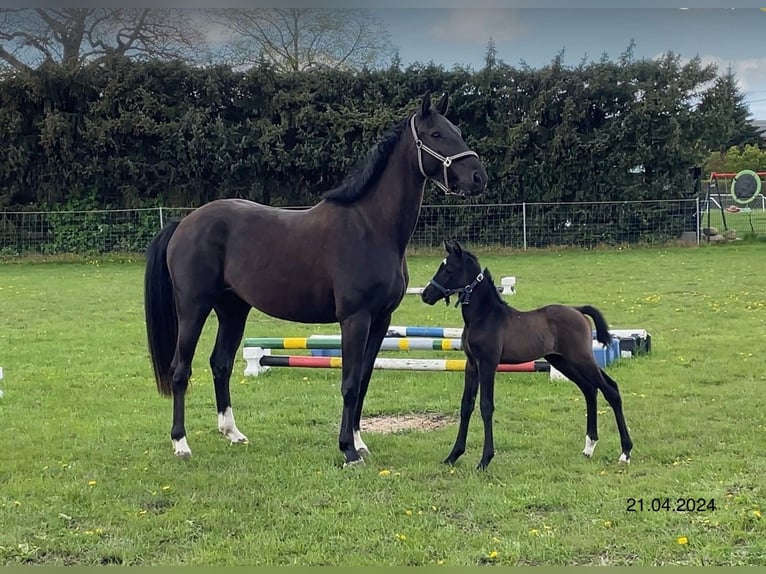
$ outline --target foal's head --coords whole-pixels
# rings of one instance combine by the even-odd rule
[[[466,302],[476,285],[484,279],[484,274],[477,258],[470,252],[462,248],[457,241],[451,242],[444,241],[447,257],[443,260],[432,279],[428,282],[421,295],[423,301],[431,306],[443,298],[448,305],[450,295],[458,294],[460,302]]]

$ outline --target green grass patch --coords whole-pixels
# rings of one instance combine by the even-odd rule
[[[145,344],[142,290],[143,266],[141,260],[0,264],[0,364],[5,370],[0,411],[0,564],[257,565],[478,565],[653,565],[670,564],[753,565],[766,563],[766,524],[763,513],[766,362],[760,348],[766,339],[766,294],[763,270],[766,245],[737,243],[715,247],[497,253],[476,250],[495,277],[517,276],[517,294],[507,299],[522,310],[554,302],[597,305],[614,328],[641,327],[652,332],[653,353],[608,367],[621,386],[625,413],[635,445],[630,467],[618,465],[619,441],[611,409],[600,396],[600,442],[591,461],[582,457],[586,408],[577,387],[568,382],[550,382],[545,374],[497,375],[495,427],[496,456],[487,472],[474,470],[481,453],[481,419],[476,412],[469,434],[467,452],[453,469],[441,464],[455,440],[456,424],[425,432],[414,430],[364,436],[373,453],[365,467],[343,470],[336,439],[340,414],[339,370],[273,369],[262,377],[246,378],[240,353],[231,385],[238,426],[250,439],[249,446],[231,447],[218,433],[208,361],[215,332],[214,316],[207,323],[195,360],[192,388],[187,400],[187,429],[193,457],[187,461],[174,459],[169,437],[171,403],[157,395]],[[429,412],[457,416],[462,388],[461,374],[375,371],[366,403],[366,416]],[[393,324],[462,326],[458,309],[427,305],[409,295],[394,315]],[[253,311],[245,336],[294,336],[337,332],[337,325],[301,325],[275,320]],[[672,509],[679,498],[714,499],[716,509],[700,512],[652,511],[652,501],[668,498]],[[411,285],[422,285],[432,276],[443,254],[411,257]],[[644,511],[627,512],[629,498],[643,499]]]

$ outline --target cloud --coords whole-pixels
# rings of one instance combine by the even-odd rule
[[[518,11],[510,9],[476,9],[461,8],[448,10],[444,18],[434,24],[429,31],[432,39],[443,41],[458,42],[485,45],[490,37],[497,43],[511,41],[523,36],[525,30],[520,21]]]

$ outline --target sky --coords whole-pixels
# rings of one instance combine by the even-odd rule
[[[395,8],[370,10],[387,28],[404,64],[432,61],[449,68],[456,64],[481,69],[490,37],[495,41],[498,58],[511,65],[517,65],[523,61],[535,68],[544,66],[563,50],[565,65],[577,65],[582,59],[599,60],[603,53],[616,60],[633,39],[635,58],[654,58],[670,50],[685,59],[699,56],[704,63],[715,63],[722,73],[732,66],[753,118],[766,121],[766,8],[492,8],[479,6],[474,8]]]

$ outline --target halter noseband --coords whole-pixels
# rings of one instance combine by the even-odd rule
[[[442,296],[445,300],[445,304],[449,306],[449,297],[453,294],[458,293],[458,299],[455,304],[455,308],[459,305],[465,305],[469,304],[471,295],[475,287],[483,280],[485,276],[484,272],[479,272],[475,279],[469,284],[463,287],[454,289],[449,289],[436,282],[434,279],[430,280],[428,284],[432,285],[441,292]]]
[[[447,194],[460,195],[451,191],[449,187],[448,174],[448,169],[454,160],[460,159],[466,157],[474,157],[479,158],[478,154],[471,150],[464,151],[447,157],[443,156],[423,143],[423,142],[418,136],[415,126],[415,118],[416,114],[412,114],[410,121],[410,127],[418,152],[418,163],[421,174],[426,178],[432,181]],[[423,167],[423,150],[441,162],[444,169],[444,181],[443,183],[437,179],[426,174]]]

